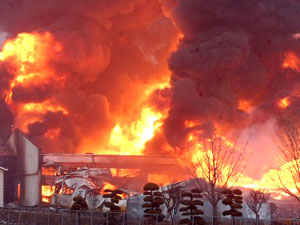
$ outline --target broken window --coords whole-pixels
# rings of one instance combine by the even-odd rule
[[[62,183],[57,183],[55,189],[55,194],[61,194],[62,190]]]
[[[72,195],[74,192],[75,188],[73,187],[68,187],[64,182],[63,193],[63,194],[68,195]]]

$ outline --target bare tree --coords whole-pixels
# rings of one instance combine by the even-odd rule
[[[260,224],[259,223],[259,213],[261,208],[264,203],[267,203],[270,198],[270,194],[265,193],[259,190],[251,190],[247,196],[246,197],[246,203],[251,210],[253,211],[256,216],[256,225]]]
[[[178,211],[180,203],[181,197],[181,191],[182,187],[178,185],[166,185],[162,190],[164,203],[167,209],[167,212],[170,217],[172,222],[173,222]]]
[[[191,177],[196,178],[203,178],[201,179],[195,179],[196,184],[199,188],[203,190],[203,196],[212,204],[213,225],[217,224],[218,211],[217,206],[219,201],[223,199],[224,195],[222,193],[223,189],[230,188],[236,182],[243,167],[244,163],[243,159],[245,155],[245,149],[237,149],[232,143],[228,143],[224,138],[216,136],[206,139],[201,140],[198,144],[199,148],[197,149],[196,154],[193,154],[191,162],[186,167],[188,172]]]
[[[280,121],[276,134],[276,138],[275,140],[282,154],[283,158],[283,165],[278,173],[278,182],[276,182],[278,186],[282,191],[298,200],[300,203],[300,124],[298,121],[290,122],[284,121]]]

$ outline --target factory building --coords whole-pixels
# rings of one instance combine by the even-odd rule
[[[43,201],[50,202],[50,198],[55,190],[56,180],[65,175],[71,173],[87,177],[94,182],[96,186],[100,187],[108,183],[126,189],[134,191],[141,191],[144,184],[151,180],[151,176],[158,176],[173,177],[185,174],[183,169],[178,164],[175,158],[171,157],[147,156],[135,156],[87,154],[41,154],[41,149],[28,139],[20,130],[16,129],[12,134],[7,143],[0,153],[0,166],[9,169],[5,174],[6,178],[4,187],[5,195],[4,204],[11,202],[18,202],[24,206],[34,206],[39,204]],[[62,188],[62,192],[68,194],[74,189]]]

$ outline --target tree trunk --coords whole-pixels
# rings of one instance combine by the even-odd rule
[[[233,216],[231,216],[231,225],[235,225],[235,217]]]
[[[217,215],[218,217],[217,212],[217,204],[212,204],[213,210],[213,225],[218,225],[218,218]]]
[[[256,225],[259,225],[259,214],[256,214]]]

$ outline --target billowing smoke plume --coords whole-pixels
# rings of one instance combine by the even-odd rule
[[[188,138],[191,133],[208,136],[212,133],[238,137],[248,126],[255,133],[257,140],[264,141],[264,136],[276,120],[297,117],[300,107],[299,91],[300,83],[300,38],[300,2],[295,0],[117,0],[113,1],[99,0],[48,0],[44,1],[24,0],[0,0],[0,32],[7,32],[7,38],[15,38],[20,33],[40,34],[49,41],[42,49],[52,50],[46,64],[48,69],[46,82],[16,83],[12,85],[15,74],[14,64],[0,59],[0,93],[2,99],[11,90],[9,106],[15,116],[15,127],[22,127],[21,121],[26,121],[27,135],[46,152],[64,152],[85,151],[101,153],[111,137],[113,127],[118,123],[129,123],[139,117],[142,107],[148,104],[159,112],[169,112],[162,129],[157,129],[155,135],[146,145],[145,154],[167,154],[175,149],[183,151],[188,143]],[[43,110],[38,116],[19,113],[22,106],[39,108],[39,103],[50,107],[57,106],[55,110]],[[153,91],[153,86],[169,79],[169,68],[172,72],[170,88],[154,91],[147,101],[145,92]],[[0,107],[0,113],[8,131],[13,120],[4,102]],[[174,51],[179,30],[183,37]],[[62,51],[56,46],[56,42],[61,43]],[[49,39],[47,31],[54,37]]]
[[[179,0],[176,5],[171,11],[171,17],[183,35],[177,50],[170,55],[169,62],[169,67],[172,72],[171,83],[171,89],[155,92],[152,100],[159,106],[164,106],[166,102],[170,102],[169,114],[164,124],[164,139],[160,138],[161,144],[165,140],[180,153],[188,149],[191,134],[198,137],[208,137],[212,134],[217,134],[237,140],[243,139],[243,145],[249,141],[248,147],[254,151],[252,156],[253,161],[245,174],[258,179],[264,172],[276,167],[276,146],[272,138],[275,122],[299,117],[300,103],[299,93],[300,77],[300,41],[299,37],[300,29],[300,1],[288,0]],[[164,146],[157,144],[158,137],[149,144],[149,149],[156,149],[151,146]],[[257,167],[258,162],[265,166]]]
[[[165,136],[170,144],[184,149],[184,145],[190,132],[197,130],[204,135],[208,135],[212,132],[222,131],[221,133],[242,129],[248,126],[265,122],[273,118],[289,117],[299,111],[299,97],[300,73],[294,69],[284,68],[283,63],[289,53],[300,57],[300,40],[296,37],[300,30],[300,3],[292,0],[209,0],[179,0],[172,12],[172,17],[184,36],[178,48],[171,56],[169,60],[169,66],[172,71],[171,106],[168,117],[164,125]],[[284,109],[279,106],[280,99],[287,97],[290,104]],[[194,126],[186,126],[187,121],[194,121]]]
[[[41,1],[27,0],[2,0],[0,4],[0,30],[8,34],[8,38],[15,38],[20,32],[39,33],[50,32],[63,47],[63,51],[58,54],[52,53],[51,59],[47,64],[52,70],[52,78],[43,83],[24,85],[18,82],[12,89],[12,107],[27,103],[43,103],[48,100],[56,103],[65,109],[68,115],[61,110],[44,112],[39,121],[28,122],[28,134],[37,145],[41,146],[44,152],[73,152],[81,146],[85,146],[85,150],[92,152],[100,149],[108,142],[112,128],[120,117],[129,118],[139,109],[144,99],[143,91],[152,85],[168,79],[168,71],[167,60],[176,40],[176,30],[170,19],[164,15],[162,2],[150,0],[119,0],[115,1],[95,0],[80,1],[58,0]],[[7,93],[12,76],[13,66],[4,61],[0,65],[1,76],[0,85],[2,96]],[[54,141],[46,137],[47,132],[50,137],[59,131],[59,138]],[[16,127],[21,119],[23,122],[26,118],[17,118]],[[18,109],[15,114],[18,117]]]

